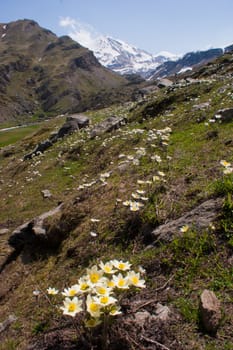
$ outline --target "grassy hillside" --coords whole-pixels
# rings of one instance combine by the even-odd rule
[[[124,103],[100,110],[86,113],[91,121],[91,126],[59,141],[43,154],[28,161],[22,161],[23,156],[64,123],[64,118],[43,122],[34,132],[26,128],[19,138],[19,130],[12,130],[2,142],[0,157],[1,207],[0,216],[0,228],[10,229],[0,235],[2,269],[0,293],[1,299],[0,323],[13,314],[18,318],[0,333],[1,342],[0,349],[104,349],[103,338],[108,342],[106,348],[117,349],[230,350],[233,346],[232,329],[233,321],[232,218],[233,174],[223,174],[224,166],[219,163],[222,159],[232,164],[232,121],[225,122],[217,117],[219,109],[232,107],[232,55],[227,55],[227,62],[218,61],[195,73],[201,79],[188,83],[184,81],[172,88],[163,89],[138,102]],[[73,324],[73,318],[64,315],[55,305],[55,299],[49,299],[46,291],[47,287],[57,287],[60,291],[76,283],[85,272],[86,268],[111,259],[130,261],[135,268],[140,265],[145,269],[146,288],[126,290],[120,295],[122,314],[116,317],[107,329],[101,325],[91,330],[83,329],[80,315]],[[46,244],[31,240],[16,251],[7,242],[16,227],[55,207],[63,202],[62,211],[46,220],[46,229],[50,238]],[[205,288],[214,291],[221,303],[222,319],[216,336],[208,334],[201,323],[199,311],[199,296]],[[90,128],[111,115],[127,117],[127,123],[119,129],[90,139]],[[189,215],[190,223],[183,219],[177,225],[175,220],[210,200],[218,209],[212,220],[203,226],[203,212],[199,208],[199,216]],[[169,308],[169,317],[165,322],[157,317],[158,303]],[[170,228],[163,237],[152,232],[171,222]],[[128,200],[143,203],[139,210],[133,211],[126,205]],[[47,189],[52,193],[51,198],[44,198],[41,191]],[[37,298],[33,293],[37,289],[40,293]]]
[[[82,111],[90,108],[108,105],[122,99],[127,100],[129,97],[127,91],[122,96],[122,90],[127,84],[126,79],[101,66],[91,51],[83,47],[67,36],[58,37],[50,31],[41,27],[35,22],[31,20],[19,20],[5,24],[0,24],[0,52],[1,56],[0,75],[0,122],[14,121],[18,123],[51,116],[55,116],[61,113]]]

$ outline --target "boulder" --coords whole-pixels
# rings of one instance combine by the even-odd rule
[[[202,323],[203,326],[206,331],[211,334],[216,334],[218,328],[219,328],[221,317],[221,306],[219,301],[213,291],[208,290],[204,290],[201,295],[200,298],[200,315]]]
[[[157,241],[163,241],[167,242],[172,241],[173,237],[183,234],[180,230],[181,226],[187,225],[191,227],[194,226],[198,229],[201,229],[209,227],[209,225],[215,221],[222,208],[222,198],[212,199],[205,202],[201,204],[192,210],[188,212],[179,218],[171,221],[165,224],[161,225],[152,231],[152,237]]]
[[[219,119],[223,122],[231,122],[233,119],[233,108],[225,108],[227,109],[222,109],[217,111],[215,114],[216,115],[222,116],[221,117],[221,119]]]
[[[59,245],[63,239],[63,231],[60,235],[58,229],[57,235],[50,235],[47,231],[46,219],[55,216],[61,212],[62,204],[56,208],[44,213],[38,217],[35,218],[31,221],[29,221],[18,227],[14,230],[9,238],[8,243],[12,247],[17,251],[21,251],[25,246],[29,246],[41,244],[46,244],[47,248]]]
[[[169,87],[173,85],[173,82],[171,80],[164,78],[162,79],[160,79],[157,84],[158,87],[160,88]]]
[[[89,126],[89,118],[87,116],[79,114],[73,114],[75,115],[71,115],[67,117],[67,122],[71,121],[76,123],[77,124],[79,129],[81,129]]]
[[[52,142],[50,140],[47,140],[40,142],[35,148],[33,151],[28,154],[24,156],[23,160],[33,159],[31,158],[42,153],[50,147],[52,146]]]
[[[112,116],[108,117],[108,118],[94,126],[95,127],[91,130],[90,135],[91,138],[95,138],[95,137],[107,132],[110,132],[117,129],[126,124],[126,118],[122,117]]]

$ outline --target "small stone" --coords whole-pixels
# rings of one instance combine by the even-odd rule
[[[43,196],[43,198],[51,198],[52,196],[51,192],[50,191],[46,189],[47,190],[42,190],[41,192]]]
[[[219,327],[221,318],[221,314],[220,303],[213,291],[208,290],[204,290],[201,295],[200,298],[200,315],[203,326],[206,331],[211,334],[216,334],[217,330]]]
[[[9,233],[9,229],[5,228],[1,229],[0,230],[0,235],[4,235],[8,233]]]
[[[154,319],[163,321],[164,322],[168,320],[169,318],[169,316],[171,312],[168,306],[160,304],[161,303],[157,303],[155,312],[155,316],[153,316]]]
[[[151,316],[149,312],[147,311],[142,311],[144,312],[139,312],[135,313],[135,323],[142,328],[143,328],[144,325],[148,320]]]

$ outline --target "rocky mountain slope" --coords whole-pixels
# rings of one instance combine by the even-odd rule
[[[135,101],[120,104],[79,115],[55,118],[37,125],[1,132],[0,171],[1,197],[0,224],[0,349],[34,350],[63,349],[150,349],[191,350],[195,349],[228,350],[232,348],[233,305],[232,256],[233,159],[232,155],[233,99],[232,91],[233,55],[228,53],[171,85],[151,93]],[[111,293],[119,301],[120,311],[111,307],[116,302],[105,294],[103,312],[97,317],[100,306],[100,295],[86,305],[87,310],[80,312],[74,317],[63,314],[64,308],[71,313],[78,309],[76,299],[65,308],[61,292],[71,296],[77,293],[83,308],[83,290],[93,295],[95,290],[105,293],[96,283],[101,274],[100,267],[114,259],[114,277],[112,281],[122,288]],[[134,286],[128,287],[129,280],[123,278],[129,268],[138,270],[140,275],[134,275]],[[48,148],[39,151],[37,147],[56,139]],[[60,291],[57,295],[47,294],[50,286]],[[88,309],[95,316],[84,323]],[[35,150],[33,157],[24,157]],[[104,322],[94,327],[96,320]],[[107,317],[110,311],[116,315]],[[67,290],[71,285],[75,291]]]
[[[151,80],[164,77],[182,73],[186,71],[191,70],[197,66],[203,65],[223,55],[224,50],[220,48],[215,48],[217,49],[212,49],[204,51],[190,52],[186,54],[180,58],[174,61],[169,61],[165,62],[156,68],[154,72],[150,72],[146,75],[147,79]]]
[[[0,25],[0,53],[1,57],[0,72],[0,121],[4,121],[24,116],[29,118],[35,115],[51,114],[56,114],[87,109],[97,105],[102,106],[114,100],[114,92],[115,94],[115,99],[122,99],[125,97],[119,92],[126,83],[125,79],[113,73],[102,66],[91,52],[67,36],[59,38],[49,30],[41,28],[36,22],[29,20],[20,20],[18,21]]]

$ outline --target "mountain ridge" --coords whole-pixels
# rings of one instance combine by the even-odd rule
[[[67,36],[58,37],[49,30],[42,28],[34,21],[26,19],[8,23],[4,23],[0,25],[0,52],[1,56],[0,75],[0,120],[13,119],[20,115],[31,116],[29,115],[50,113],[55,114],[64,113],[72,111],[76,112],[102,103],[108,103],[108,99],[104,97],[104,90],[108,95],[111,90],[113,96],[119,94],[122,87],[126,85],[127,81],[122,77],[102,66],[91,51],[77,43]]]

